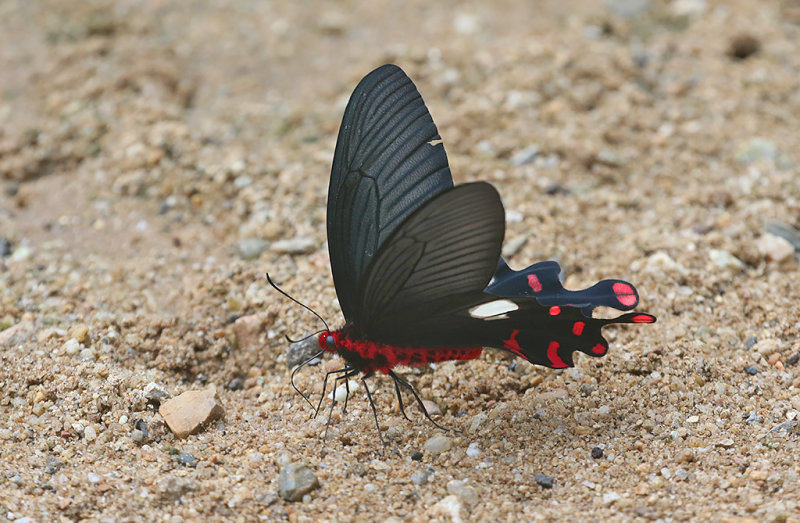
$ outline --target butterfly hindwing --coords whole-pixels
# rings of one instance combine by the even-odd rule
[[[369,263],[393,231],[424,202],[453,185],[446,154],[437,129],[416,87],[401,69],[393,65],[383,65],[363,78],[351,96],[344,114],[337,141],[328,193],[327,222],[329,251],[335,286],[342,310],[348,322],[360,323],[362,312],[359,308],[357,293]]]
[[[480,182],[460,185],[439,194],[421,206],[399,226],[381,248],[369,267],[359,294],[362,314],[361,334],[366,338],[399,345],[423,345],[427,343],[424,324],[441,320],[441,332],[452,332],[455,328],[454,323],[443,316],[447,310],[459,311],[482,296],[482,291],[491,278],[499,258],[505,227],[503,205],[497,192],[489,183]]]

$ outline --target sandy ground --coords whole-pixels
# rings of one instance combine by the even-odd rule
[[[10,521],[383,520],[657,519],[662,520],[799,521],[800,272],[793,246],[800,223],[800,2],[732,0],[501,2],[219,2],[10,0],[0,3],[0,513]],[[413,408],[413,425],[400,417],[389,380],[371,380],[388,446],[382,449],[362,389],[356,391],[347,414],[335,411],[327,441],[323,443],[324,416],[308,421],[311,410],[290,387],[284,333],[297,337],[320,328],[314,317],[267,287],[265,272],[336,325],[342,321],[329,271],[324,221],[327,183],[336,134],[346,99],[362,75],[384,62],[399,63],[415,80],[440,128],[457,182],[481,179],[495,183],[510,214],[506,242],[518,246],[509,261],[517,268],[551,257],[560,260],[574,289],[607,277],[625,278],[639,287],[643,309],[659,316],[658,324],[607,329],[612,349],[605,359],[578,358],[576,369],[544,370],[490,351],[478,360],[407,372],[424,396],[445,411],[438,421],[464,432],[446,434],[448,450],[431,452],[429,440],[441,434]],[[153,381],[172,395],[216,385],[226,416],[184,440],[169,431],[145,388]],[[321,484],[296,503],[277,496],[279,469],[290,461],[304,461]],[[300,373],[299,386],[319,396],[323,372],[339,364],[328,361]]]

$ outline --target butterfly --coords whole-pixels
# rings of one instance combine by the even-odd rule
[[[327,236],[333,280],[345,322],[341,329],[325,329],[319,336],[320,349],[343,357],[345,366],[326,375],[323,390],[330,375],[337,375],[333,385],[360,374],[375,414],[375,407],[364,379],[378,372],[392,376],[404,417],[400,385],[410,390],[428,419],[433,422],[413,387],[394,372],[395,367],[477,358],[485,347],[508,351],[532,363],[557,368],[573,367],[575,350],[596,358],[607,353],[609,345],[600,333],[603,326],[616,323],[654,323],[654,315],[630,312],[611,319],[592,318],[592,311],[600,305],[628,312],[638,306],[638,292],[628,281],[604,280],[585,290],[567,290],[562,286],[560,265],[553,261],[539,262],[519,272],[511,269],[500,254],[505,231],[505,211],[497,190],[486,181],[454,185],[442,139],[415,85],[399,67],[389,64],[375,69],[361,80],[346,106],[335,149],[327,200]]]

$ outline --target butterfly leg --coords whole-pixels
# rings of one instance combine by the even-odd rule
[[[314,355],[301,363],[294,369],[291,375],[291,384],[295,391],[313,408],[314,407],[309,398],[302,392],[298,389],[294,382],[295,375],[300,369],[308,364],[315,359],[321,356],[325,351],[320,351]]]
[[[399,383],[399,378],[394,372],[390,370],[389,374],[392,378],[394,382],[396,393],[398,400],[400,410],[403,416],[407,421],[412,422],[405,412],[400,388]]]
[[[373,401],[371,393],[368,387],[366,382],[366,378],[370,377],[371,373],[363,376],[361,380],[364,386],[374,417],[380,441],[385,448],[386,444],[382,436],[382,432],[380,428],[377,413],[376,408]]]
[[[439,424],[433,420],[424,405],[424,404],[416,391],[412,385],[403,379],[396,375],[397,374],[392,373],[395,380],[410,390],[417,402],[419,407],[423,412],[426,418],[434,425],[438,428],[448,433],[451,429],[447,428]],[[454,430],[454,432],[459,432],[461,431]]]
[[[349,366],[339,370],[340,371],[347,371],[341,376],[339,376],[334,379],[333,390],[332,394],[333,394],[331,405],[328,418],[326,423],[323,441],[325,441],[327,437],[327,433],[331,422],[333,410],[336,402],[336,391],[338,382],[343,379],[346,382],[351,377],[359,373],[359,371]]]
[[[327,382],[330,375],[335,374],[350,372],[353,368],[348,365],[345,367],[327,372],[324,379],[323,384],[323,388],[320,399],[316,408],[311,418],[315,418],[318,414],[320,410],[322,402],[325,396],[325,393],[327,389]],[[334,388],[335,391],[335,385]]]

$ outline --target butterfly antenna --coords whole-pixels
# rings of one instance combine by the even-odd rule
[[[315,311],[308,306],[304,304],[290,295],[284,291],[273,282],[268,273],[266,273],[266,277],[269,283],[273,288],[286,297],[292,301],[306,309],[315,315],[319,319],[320,319],[325,326],[326,330],[330,330],[328,325],[324,318]]]

